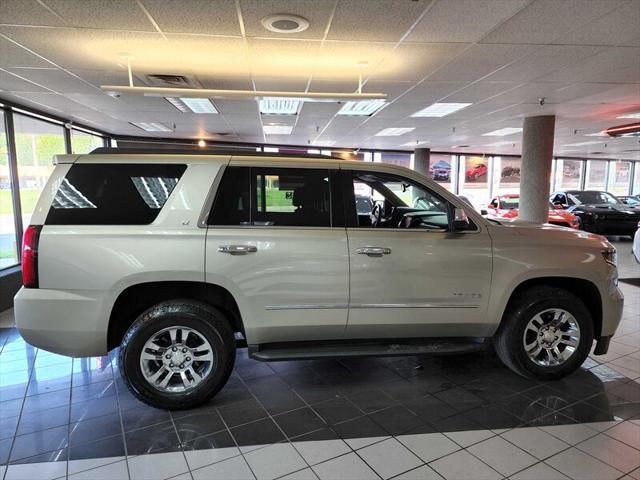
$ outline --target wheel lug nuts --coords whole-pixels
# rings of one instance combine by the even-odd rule
[[[176,352],[177,350],[176,346],[175,348],[174,346],[172,349],[173,352]]]
[[[187,351],[187,348],[183,348],[182,351],[184,353],[188,352]]]
[[[169,366],[171,367],[174,367],[174,364],[172,363],[171,362]]]
[[[191,357],[186,357],[186,361],[191,361]]]
[[[180,364],[179,368],[183,369],[184,368],[184,364]]]
[[[165,357],[166,359],[170,359],[171,357],[170,353],[169,355],[168,353]]]

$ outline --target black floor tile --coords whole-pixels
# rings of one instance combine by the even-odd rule
[[[464,412],[465,416],[480,425],[485,429],[507,429],[514,428],[526,422],[495,405],[486,405]]]
[[[29,457],[19,459],[10,463],[13,464],[22,464],[37,463],[60,462],[65,462],[68,458],[68,448],[64,448],[42,453]]]
[[[513,415],[524,422],[529,422],[546,415],[557,409],[547,407],[544,403],[518,394],[506,398],[495,403],[501,408]],[[557,402],[548,402],[553,407],[557,407],[558,406]],[[565,404],[561,406],[567,406]]]
[[[365,390],[348,397],[349,400],[365,413],[369,413],[392,406],[398,403],[398,402],[390,397],[381,390]]]
[[[180,443],[173,422],[169,421],[164,423],[132,431],[126,432],[125,437],[126,446],[128,455],[138,455],[150,453],[156,453],[180,451]]]
[[[274,416],[273,419],[280,427],[282,429],[289,439],[326,427],[325,423],[310,407],[305,407],[300,409]]]
[[[331,440],[340,439],[336,432],[331,427],[325,427],[320,429],[295,437],[295,441],[316,441]]]
[[[13,438],[7,438],[9,439],[0,440],[0,465],[6,464],[8,461],[9,456],[11,448],[13,442]]]
[[[122,435],[122,426],[120,422],[120,415],[116,413],[87,419],[70,425],[70,432],[69,441],[72,446],[116,435]]]
[[[437,432],[451,432],[473,430],[479,430],[484,429],[481,425],[466,416],[462,412],[451,416],[430,422],[430,424]]]
[[[248,386],[251,391],[267,411],[273,415],[285,412],[299,408],[305,405],[304,401],[291,390],[286,383],[278,378],[267,377],[254,380]]]
[[[341,397],[314,405],[313,408],[322,418],[328,425],[332,425],[349,420],[364,414],[358,408],[345,398]]]
[[[247,446],[277,443],[285,439],[284,435],[273,421],[269,418],[265,418],[251,423],[231,428],[230,431],[238,446]]]
[[[614,416],[609,412],[603,411],[585,402],[579,402],[558,411],[562,414],[575,420],[580,423],[585,423],[609,421],[615,420]]]
[[[441,400],[431,395],[420,397],[402,402],[405,406],[423,420],[429,422],[438,420],[455,414],[458,411]]]
[[[183,444],[183,451],[209,449],[222,448],[235,447],[236,443],[227,430],[203,436],[187,442]]]
[[[412,383],[406,380],[400,380],[396,381],[390,382],[380,387],[379,389],[395,400],[403,403],[412,400],[424,397],[427,393],[427,390],[418,384]]]
[[[338,438],[350,439],[351,438],[372,437],[385,436],[389,433],[367,416],[363,416],[331,426],[331,429],[337,434]]]
[[[65,377],[67,378],[51,380],[35,380],[32,376],[27,389],[27,396],[36,395],[64,390],[68,393],[71,386],[71,378],[69,374]],[[54,369],[57,367],[55,366],[47,368]]]
[[[211,409],[190,415],[174,418],[174,422],[180,441],[184,443],[199,437],[226,430],[226,427],[219,414],[215,409]]]
[[[416,415],[403,406],[397,405],[370,414],[367,416],[371,419],[391,435],[400,435],[425,423]]]
[[[534,426],[541,427],[539,426],[544,426],[565,425],[579,423],[575,420],[561,413],[556,411],[539,418],[533,420],[523,425],[527,427]]]
[[[251,398],[251,399],[241,401],[228,405],[220,407],[218,410],[221,416],[229,428],[246,423],[249,423],[266,417],[269,415],[266,411],[255,399]]]
[[[445,403],[452,408],[458,411],[462,411],[469,410],[486,403],[486,401],[462,387],[456,387],[433,394],[434,396]]]
[[[16,434],[16,430],[18,423],[19,417],[15,416],[16,417],[8,417],[0,419],[0,441],[7,438],[11,438]]]
[[[1,402],[0,403],[0,419],[5,418],[19,416],[21,411],[24,399],[22,398],[15,399]]]
[[[63,405],[65,406],[22,414],[20,420],[18,427],[17,434],[20,435],[31,433],[59,426],[68,425],[69,421],[69,405]]]
[[[89,383],[73,387],[71,393],[71,402],[74,403],[91,400],[104,397],[108,397],[116,394],[113,380],[108,380],[103,382]]]
[[[29,396],[24,400],[23,414],[45,410],[49,410],[53,408],[68,406],[70,401],[70,390],[68,389],[37,395]]]
[[[11,452],[10,459],[12,462],[23,458],[30,457],[55,450],[63,449],[67,447],[68,439],[68,426],[65,426],[53,428],[15,437],[14,445]]]
[[[163,423],[172,420],[169,411],[159,409],[146,405],[145,406],[124,410],[121,411],[123,427],[125,431],[133,430],[146,427],[157,424]]]
[[[111,436],[99,440],[85,443],[73,444],[69,447],[69,460],[75,460],[95,458],[113,457],[124,456],[125,454],[125,446],[122,434]],[[128,452],[132,455],[135,453]]]
[[[105,415],[116,413],[118,412],[118,404],[116,395],[102,398],[75,403],[71,405],[71,421],[74,422]]]

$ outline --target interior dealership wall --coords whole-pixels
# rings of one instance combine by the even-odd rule
[[[23,229],[28,223],[36,201],[52,169],[51,158],[54,154],[71,153],[86,153],[99,146],[136,147],[197,148],[197,140],[183,140],[112,135],[83,125],[73,124],[65,119],[0,99],[0,311],[10,307],[14,296],[20,286],[20,246]],[[430,175],[443,186],[457,194],[464,194],[478,208],[484,207],[492,196],[519,192],[520,156],[431,151]],[[554,159],[550,190],[565,188],[611,190],[616,194],[640,194],[640,161],[621,161],[614,159],[600,159],[559,157]],[[222,146],[245,152],[258,151],[292,153],[310,153],[332,155],[342,158],[373,162],[391,163],[413,168],[412,152],[403,150],[390,151],[334,148],[327,150],[307,146],[271,145],[231,142],[212,142],[209,147]]]

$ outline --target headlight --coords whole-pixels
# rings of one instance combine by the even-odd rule
[[[617,267],[617,253],[615,247],[611,247],[604,250],[601,252],[605,261],[611,265],[615,267]]]

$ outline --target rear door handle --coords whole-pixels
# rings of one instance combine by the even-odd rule
[[[382,257],[383,255],[387,255],[391,254],[391,248],[385,247],[371,247],[361,247],[356,249],[356,253],[366,255],[370,257]]]
[[[220,245],[218,248],[218,252],[231,254],[232,255],[245,255],[249,253],[253,253],[257,252],[257,247],[252,245]]]

